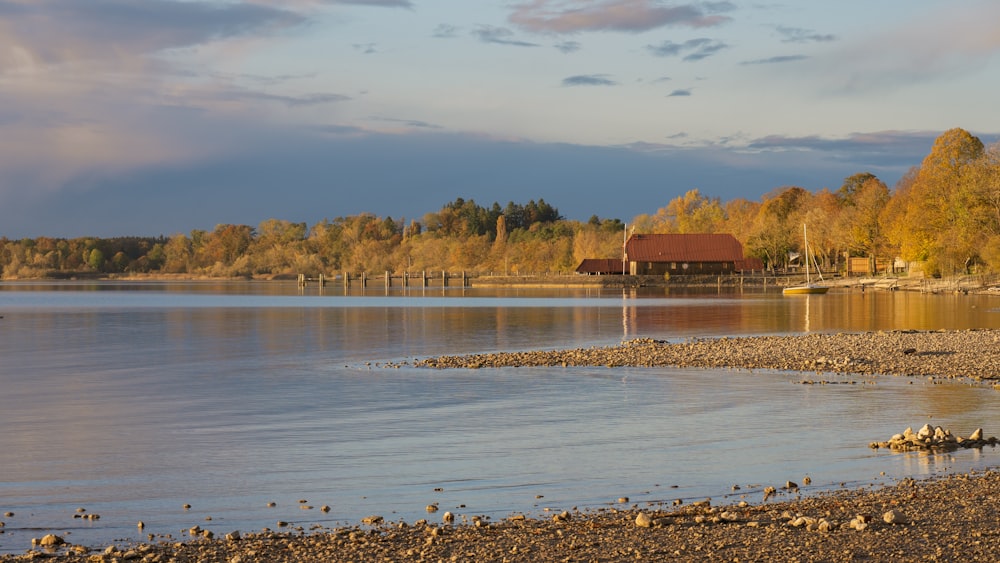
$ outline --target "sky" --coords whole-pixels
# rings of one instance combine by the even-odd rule
[[[778,1],[550,0],[0,0],[0,237],[168,236],[227,223],[255,225],[269,218],[308,223],[365,213],[417,220],[459,197],[485,206],[544,199],[568,219],[620,218],[652,213],[692,188],[709,197],[758,199],[781,186],[836,190],[851,174],[871,171],[891,187],[929,152],[936,136],[960,126],[990,145],[1000,139],[1000,33],[1000,2],[985,0]]]

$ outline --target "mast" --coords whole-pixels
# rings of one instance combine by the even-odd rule
[[[809,250],[807,236],[806,225],[804,222],[803,226],[804,242],[804,252],[806,264],[806,281],[807,285],[811,284],[809,265],[810,260],[809,255]]]

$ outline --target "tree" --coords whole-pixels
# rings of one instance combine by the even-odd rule
[[[105,259],[103,252],[97,248],[93,248],[90,252],[86,262],[91,269],[98,271],[103,271]]]
[[[985,154],[982,141],[961,129],[951,129],[937,138],[931,151],[923,161],[908,197],[903,223],[897,234],[909,260],[925,260],[928,271],[933,274],[950,274],[967,270],[977,258],[980,235],[977,231],[975,212],[977,205],[973,166]]]

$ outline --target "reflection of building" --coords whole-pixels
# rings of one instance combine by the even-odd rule
[[[744,258],[742,245],[732,234],[641,234],[631,236],[626,243],[625,252],[630,275],[683,275],[730,274],[753,270],[763,270],[763,263],[758,258]]]

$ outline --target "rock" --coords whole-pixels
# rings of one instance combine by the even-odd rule
[[[321,505],[321,511],[325,513],[327,513],[331,511],[331,507],[327,505],[323,505],[322,507]]]
[[[48,534],[43,536],[39,542],[38,541],[39,545],[49,547],[61,545],[65,543],[65,541],[62,537],[52,534]]]
[[[140,530],[144,529],[145,525],[143,521],[139,520],[137,524],[137,528]]]
[[[648,528],[652,527],[653,521],[651,517],[645,512],[640,512],[636,517],[635,522],[635,526],[643,528]]]
[[[453,523],[455,518],[453,514],[449,511],[447,511],[443,514],[442,518],[442,522],[450,524]]]
[[[905,515],[901,511],[894,509],[888,511],[883,514],[883,521],[888,524],[905,524],[909,522]]]
[[[799,484],[795,484],[797,483],[791,481],[787,481],[784,488],[787,489],[797,489]]]
[[[438,504],[434,503],[436,504],[431,504],[426,506],[425,510],[429,513],[433,513],[439,510]]]
[[[226,534],[225,539],[228,541],[233,542],[238,541],[241,539],[241,535],[239,531],[237,530]]]
[[[362,523],[368,525],[375,525],[379,524],[383,521],[383,517],[376,515],[372,515],[362,519]]]
[[[618,499],[618,503],[623,504],[630,502],[628,497],[621,497]]]
[[[983,439],[983,432],[982,428],[977,428],[972,434],[969,438],[969,440],[974,441],[978,441]]]

